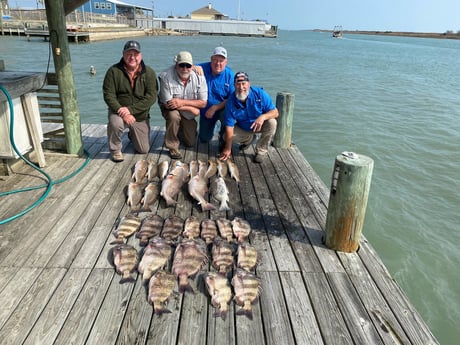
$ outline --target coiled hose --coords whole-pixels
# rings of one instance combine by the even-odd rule
[[[52,179],[45,171],[38,167],[21,154],[15,143],[14,136],[14,108],[11,97],[7,90],[0,84],[0,89],[5,95],[9,104],[10,114],[10,126],[9,130],[10,138],[10,142],[15,153],[27,164],[46,177],[47,183],[31,187],[0,193],[0,197],[22,192],[29,191],[37,189],[46,188],[42,195],[31,205],[22,211],[15,215],[6,219],[0,220],[0,225],[8,223],[24,215],[36,207],[46,199],[51,190],[53,185],[61,183],[71,178],[80,172],[90,161],[89,153],[85,150],[83,151],[87,157],[83,164],[75,171],[66,177],[53,181]]]

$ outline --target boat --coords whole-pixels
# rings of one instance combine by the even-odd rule
[[[332,32],[332,37],[337,38],[342,38],[343,36],[343,31],[341,26],[335,26]]]

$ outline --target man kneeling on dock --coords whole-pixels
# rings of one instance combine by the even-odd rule
[[[256,144],[254,162],[261,163],[268,153],[268,147],[276,131],[278,112],[270,97],[262,88],[251,86],[247,73],[243,72],[237,72],[234,78],[235,92],[231,94],[226,104],[224,121],[225,129],[224,139],[225,143],[224,147],[219,157],[222,160],[227,160],[230,156],[233,141],[240,143],[240,149],[243,150],[252,144],[256,133],[260,133],[260,137]]]
[[[155,102],[157,98],[158,88],[158,83],[155,71],[150,67],[144,64],[141,51],[140,44],[136,41],[129,41],[124,45],[123,56],[118,63],[110,67],[106,73],[103,84],[103,91],[104,99],[108,107],[108,113],[109,119],[107,129],[107,134],[112,161],[119,162],[123,161],[122,148],[122,135],[125,128],[129,128],[129,139],[132,141],[135,151],[139,153],[148,153],[150,146],[150,117],[149,112],[151,107]]]

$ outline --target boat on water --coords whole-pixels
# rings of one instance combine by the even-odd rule
[[[332,37],[337,38],[342,38],[343,36],[343,31],[341,26],[335,26],[332,32]]]

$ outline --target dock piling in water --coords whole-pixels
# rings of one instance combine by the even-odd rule
[[[277,120],[277,129],[273,141],[273,145],[278,148],[288,148],[291,146],[292,130],[293,115],[294,107],[294,94],[286,92],[278,92],[276,99],[276,106],[279,112],[279,116]]]
[[[336,157],[330,190],[330,194],[326,224],[325,245],[331,249],[346,252],[356,252],[359,248],[359,242],[362,231],[370,186],[373,167],[373,161],[371,158],[351,152],[344,152]]]

